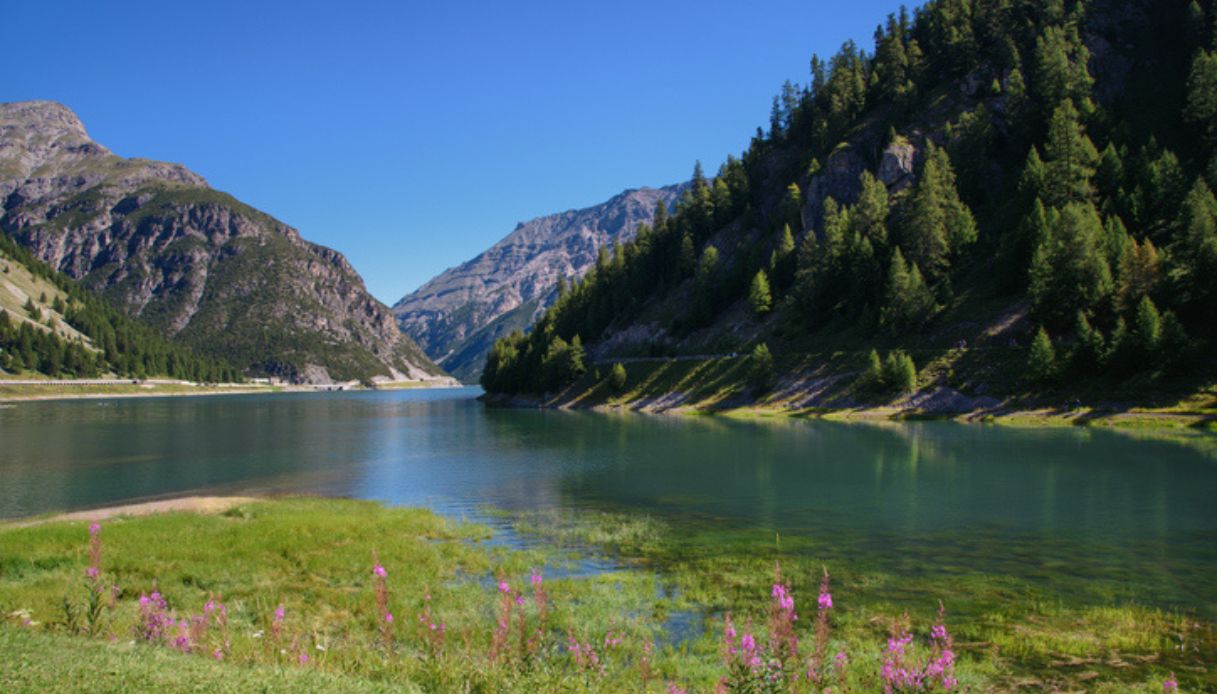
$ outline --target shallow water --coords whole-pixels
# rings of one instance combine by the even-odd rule
[[[38,402],[0,410],[0,518],[91,507],[146,498],[203,493],[308,492],[428,506],[451,516],[478,518],[486,505],[508,510],[589,509],[647,513],[700,540],[719,532],[727,543],[780,536],[818,556],[916,580],[977,575],[1003,577],[1065,603],[1107,604],[1125,599],[1184,609],[1209,619],[1217,618],[1217,463],[1212,448],[1083,429],[1020,429],[935,422],[875,425],[808,421],[745,422],[713,418],[486,409],[476,399],[477,389]],[[898,586],[887,597],[901,600]]]

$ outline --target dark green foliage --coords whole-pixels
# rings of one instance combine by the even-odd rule
[[[1034,56],[1034,78],[1035,92],[1046,113],[1050,113],[1063,101],[1070,100],[1078,104],[1088,103],[1093,84],[1093,80],[1088,72],[1089,52],[1081,40],[1076,24],[1071,23],[1067,26],[1047,26],[1035,43]]]
[[[1108,308],[1113,287],[1111,274],[1102,246],[1103,226],[1093,206],[1088,203],[1071,203],[1059,212],[1052,210],[1048,216],[1048,236],[1040,245],[1032,262],[1029,293],[1035,315],[1046,324],[1059,327],[1068,325],[1079,310],[1091,316]]]
[[[608,376],[608,383],[611,390],[616,394],[620,394],[626,391],[628,383],[628,375],[624,366],[619,361],[612,366]]]
[[[856,387],[860,394],[880,396],[911,393],[917,389],[917,370],[914,362],[908,354],[899,350],[891,352],[881,361],[878,351],[872,349],[867,356],[866,367],[857,380]]]
[[[1133,343],[1139,357],[1151,360],[1155,355],[1160,345],[1162,337],[1162,318],[1157,308],[1149,297],[1142,297],[1137,306],[1133,326],[1132,335]]]
[[[934,297],[926,285],[916,264],[907,265],[898,247],[892,255],[885,300],[881,314],[880,322],[884,330],[894,336],[919,330],[932,316],[936,309]]]
[[[867,365],[860,378],[858,384],[859,389],[864,392],[868,391],[879,392],[883,389],[883,371],[881,359],[877,350],[873,349],[869,353],[867,359]]]
[[[153,328],[125,316],[97,296],[33,257],[29,252],[6,235],[0,233],[0,252],[25,266],[31,273],[48,281],[67,297],[56,296],[52,308],[63,316],[64,322],[91,340],[92,350],[78,342],[63,339],[53,332],[36,328],[25,322],[18,326],[0,324],[1,368],[8,370],[29,370],[55,377],[93,377],[109,372],[122,377],[141,377],[159,376],[202,382],[236,382],[242,380],[241,374],[229,364],[201,357],[184,347],[173,344],[158,335]],[[33,320],[41,321],[43,312],[30,300],[25,307]]]
[[[977,228],[970,210],[960,199],[956,188],[954,172],[946,152],[930,144],[927,149],[926,160],[910,200],[901,242],[909,260],[920,268],[932,282],[947,276],[952,260],[977,238]]]
[[[574,381],[586,371],[584,363],[584,352],[580,336],[576,335],[569,344],[559,336],[555,336],[550,343],[541,363],[542,375],[542,388],[547,392],[559,390]]]
[[[902,394],[911,393],[917,389],[917,369],[911,356],[904,352],[897,350],[888,354],[883,363],[882,376],[882,386],[888,391]]]
[[[1041,327],[1034,337],[1029,348],[1027,360],[1027,376],[1033,382],[1042,384],[1047,383],[1055,379],[1057,375],[1057,361],[1056,352],[1048,333]]]
[[[1070,367],[1075,376],[1084,378],[1099,374],[1107,359],[1107,347],[1102,333],[1092,326],[1084,312],[1077,311],[1073,349],[1070,356]]]
[[[1205,138],[1211,143],[1217,138],[1217,50],[1212,51],[1200,51],[1195,58],[1187,82],[1187,103],[1183,114],[1186,121],[1193,124],[1201,130]]]
[[[762,316],[769,313],[772,307],[772,296],[768,279],[766,273],[762,270],[758,270],[751,284],[748,297],[750,307],[755,315]]]
[[[1202,178],[1198,179],[1187,196],[1180,212],[1179,220],[1180,234],[1170,248],[1170,277],[1178,297],[1179,304],[1192,315],[1209,320],[1217,316],[1217,245],[1217,199]]]
[[[1079,114],[1071,101],[1065,101],[1055,110],[1049,123],[1047,139],[1044,146],[1044,168],[1043,199],[1046,205],[1059,208],[1069,203],[1089,200],[1093,194],[1091,181],[1099,161],[1099,154],[1081,126]]]
[[[774,359],[766,343],[759,343],[754,348],[749,357],[748,374],[749,384],[755,392],[764,392],[769,390],[773,385],[775,373]]]

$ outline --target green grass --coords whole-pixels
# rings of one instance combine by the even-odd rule
[[[0,681],[7,692],[120,692],[143,691],[204,692],[342,692],[413,691],[407,683],[376,682],[348,675],[335,674],[309,669],[261,665],[241,665],[180,656],[169,650],[126,642],[109,643],[28,629],[0,627]]]
[[[763,631],[774,560],[780,559],[804,614],[814,618],[813,598],[822,565],[808,539],[770,541],[749,532],[724,533],[614,512],[510,516],[539,549],[519,552],[488,543],[489,529],[447,521],[425,510],[389,508],[371,502],[296,498],[250,503],[213,516],[182,513],[107,520],[103,527],[102,581],[120,587],[112,609],[104,609],[92,636],[82,635],[80,607],[69,620],[63,599],[80,606],[86,596],[87,528],[83,522],[52,522],[26,527],[0,526],[0,691],[67,690],[372,691],[382,688],[433,691],[643,691],[638,666],[645,640],[657,641],[648,691],[663,692],[667,680],[708,692],[719,677],[721,614],[730,609],[741,627]],[[948,623],[956,634],[960,682],[976,691],[1055,687],[1104,691],[1159,691],[1163,675],[1174,668],[1186,686],[1213,686],[1212,676],[1195,668],[1214,652],[1211,626],[1137,605],[1082,609],[1036,601],[1000,577],[970,577],[970,595],[948,595]],[[852,656],[847,681],[851,691],[874,691],[888,627],[899,611],[890,600],[904,591],[921,589],[916,579],[833,565],[835,608],[829,650],[847,649]],[[493,584],[500,579],[525,587],[531,566],[570,567],[587,551],[608,552],[633,569],[603,571],[584,578],[545,578],[552,613],[536,654],[503,663],[488,659],[499,601]],[[228,609],[228,631],[206,630],[190,655],[135,640],[139,595],[158,589],[180,618],[198,613],[208,598],[221,599]],[[608,631],[624,636],[621,647],[602,650],[604,674],[583,673],[562,649],[568,634],[599,645]],[[371,568],[374,549],[388,572],[388,608],[397,618],[391,644],[383,642]],[[447,641],[437,654],[428,649],[414,626],[428,592],[435,617],[447,625]],[[934,615],[931,605],[911,615],[916,633],[923,637]],[[281,604],[286,614],[276,638],[273,613]],[[537,626],[535,608],[529,603],[528,629]],[[221,663],[209,656],[218,647],[225,653]],[[665,633],[665,626],[681,623],[679,632]],[[801,637],[810,644],[807,619]]]

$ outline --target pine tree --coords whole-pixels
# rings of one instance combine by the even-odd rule
[[[936,309],[933,296],[926,285],[915,263],[909,266],[905,261],[898,247],[892,255],[884,304],[880,316],[880,323],[886,332],[895,336],[921,328],[929,319]]]
[[[1088,70],[1089,52],[1078,34],[1076,27],[1047,26],[1036,42],[1034,54],[1035,63],[1034,86],[1042,106],[1048,111],[1056,108],[1062,101],[1071,100],[1078,105],[1088,102],[1093,82]]]
[[[914,361],[907,353],[900,351],[893,351],[886,357],[883,367],[883,384],[888,390],[900,393],[910,393],[916,390],[917,384],[917,371]]]
[[[677,265],[680,276],[686,276],[692,272],[696,265],[696,258],[692,239],[688,233],[684,233],[681,237],[677,261]]]
[[[1118,309],[1125,310],[1131,309],[1154,292],[1160,280],[1160,263],[1158,253],[1152,242],[1147,238],[1142,244],[1132,240],[1127,249],[1120,257],[1117,290]]]
[[[1027,371],[1028,377],[1033,381],[1039,383],[1045,383],[1053,379],[1056,375],[1057,367],[1055,350],[1047,332],[1041,326],[1033,339],[1028,352]]]
[[[1101,154],[1095,176],[1095,184],[1100,194],[1109,198],[1114,197],[1123,185],[1125,172],[1122,157],[1112,142],[1108,142]]]
[[[754,277],[751,284],[748,297],[750,306],[754,314],[758,316],[763,316],[768,313],[772,308],[772,297],[769,282],[764,270],[759,270]]]
[[[1066,325],[1080,309],[1090,315],[1102,308],[1111,295],[1113,287],[1110,269],[1101,246],[1102,224],[1091,203],[1071,203],[1058,213],[1053,211],[1048,221],[1048,236],[1037,250],[1031,266],[1029,293],[1035,314],[1047,324],[1057,326]]]
[[[1076,315],[1075,328],[1075,344],[1071,360],[1073,371],[1081,376],[1092,375],[1101,367],[1106,356],[1106,348],[1102,333],[1091,325],[1084,312],[1078,311]]]
[[[803,205],[802,193],[797,183],[792,183],[787,186],[786,194],[782,201],[781,213],[782,217],[782,222],[786,224],[792,224],[802,228],[801,217],[801,212]]]
[[[1217,314],[1214,305],[1217,294],[1214,290],[1214,279],[1217,275],[1217,199],[1202,178],[1198,178],[1183,203],[1179,220],[1180,232],[1170,249],[1170,275],[1181,301],[1195,312],[1209,316]]]
[[[861,390],[867,390],[877,392],[882,391],[884,387],[882,364],[877,350],[873,349],[869,352],[867,359],[867,366],[860,378],[859,386]]]
[[[754,347],[749,360],[749,383],[755,391],[762,392],[768,391],[772,387],[774,376],[774,360],[766,343],[759,343]]]
[[[615,394],[620,394],[626,391],[628,380],[628,375],[626,370],[622,363],[616,362],[611,368],[608,379],[610,388]]]
[[[970,210],[959,199],[953,170],[946,152],[929,143],[921,176],[912,192],[906,219],[902,246],[906,249],[910,260],[925,271],[926,275],[934,281],[944,278],[950,268],[951,258],[976,239],[977,229]]]
[[[1217,50],[1212,51],[1201,51],[1195,57],[1187,82],[1187,102],[1183,115],[1186,121],[1197,125],[1211,144],[1217,137]]]
[[[867,170],[860,175],[860,193],[854,206],[850,208],[850,222],[852,230],[862,239],[869,241],[875,249],[884,249],[888,242],[888,233],[886,223],[889,212],[889,199],[887,187]]]
[[[1160,344],[1162,333],[1162,327],[1161,316],[1157,308],[1149,297],[1142,297],[1137,306],[1132,333],[1132,338],[1140,356],[1148,360],[1154,356]]]
[[[1079,114],[1072,101],[1067,100],[1055,110],[1049,123],[1047,139],[1044,148],[1045,171],[1044,188],[1044,201],[1048,206],[1061,207],[1070,202],[1085,201],[1093,196],[1092,180],[1099,160],[1098,152],[1086,134],[1079,120]]]

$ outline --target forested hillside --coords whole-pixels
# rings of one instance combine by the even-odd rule
[[[672,217],[661,214],[627,245],[563,294],[528,334],[517,333],[495,343],[482,382],[490,393],[552,393],[579,379],[626,377],[607,366],[616,358],[750,352],[749,365],[723,377],[756,395],[834,362],[833,374],[850,373],[850,397],[907,391],[934,383],[989,394],[1134,378],[1150,385],[1210,368],[1217,313],[1217,40],[1217,2],[1172,0],[933,0],[911,15],[902,9],[877,28],[870,53],[849,41],[829,60],[812,57],[809,84],[785,84],[773,103],[770,123],[739,157],[729,157],[712,178],[699,167]]]
[[[140,378],[152,376],[163,376],[199,382],[235,382],[243,379],[240,372],[230,364],[200,357],[187,348],[169,343],[150,327],[122,315],[99,297],[37,259],[7,236],[0,234],[0,371],[15,375],[39,374],[57,378],[93,378],[109,375]]]

